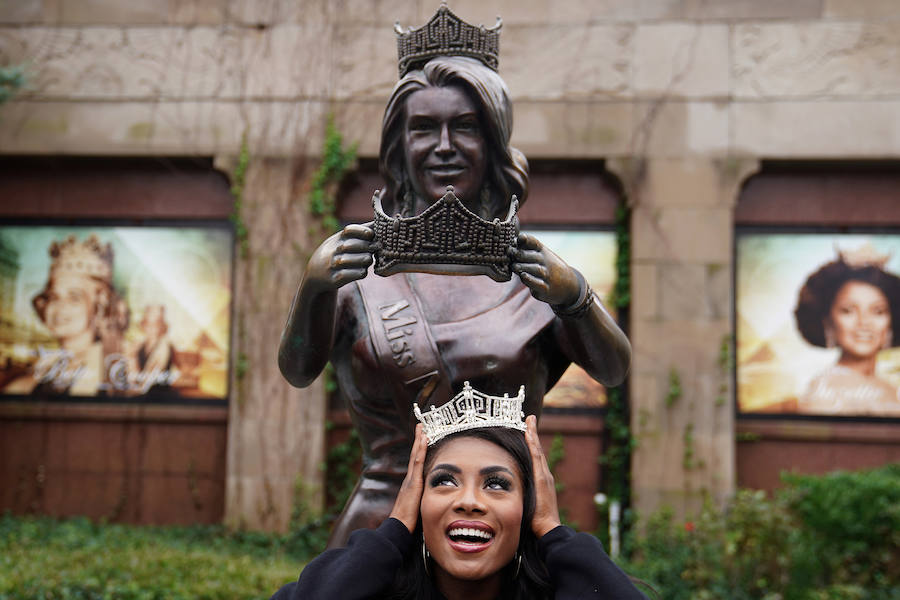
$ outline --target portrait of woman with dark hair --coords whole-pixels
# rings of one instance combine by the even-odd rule
[[[839,353],[836,363],[814,377],[798,401],[798,412],[822,414],[850,414],[883,416],[900,415],[900,398],[897,387],[877,375],[876,370],[879,352],[900,345],[900,278],[884,269],[888,256],[879,254],[868,244],[854,251],[839,252],[838,259],[826,264],[810,275],[800,291],[795,314],[798,331],[805,340],[814,346],[837,349]]]

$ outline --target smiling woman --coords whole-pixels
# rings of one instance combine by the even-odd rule
[[[801,290],[795,314],[799,332],[811,345],[839,349],[838,362],[813,378],[797,405],[801,412],[824,414],[853,414],[883,416],[900,415],[900,392],[889,382],[877,375],[878,353],[900,344],[900,278],[883,269],[888,256],[880,255],[869,245],[852,252],[840,252],[838,260],[827,263],[809,277]]]
[[[488,409],[470,402],[452,427],[454,432],[443,436],[447,419],[421,419],[426,426],[418,425],[406,475],[389,518],[376,530],[361,529],[353,533],[346,548],[328,550],[306,566],[297,583],[290,583],[273,596],[273,600],[297,600],[310,598],[373,599],[519,600],[542,599],[572,600],[595,595],[625,600],[646,598],[609,558],[596,538],[561,525],[553,478],[539,442],[534,415],[521,422],[521,397],[516,399],[516,423],[498,422],[498,403],[512,400],[486,397]],[[460,405],[461,393],[449,403]]]

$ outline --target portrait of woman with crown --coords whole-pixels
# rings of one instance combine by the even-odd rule
[[[500,23],[491,28],[469,26],[443,5],[427,25],[417,30],[397,28],[401,77],[390,95],[383,120],[379,166],[385,185],[375,196],[376,223],[349,225],[320,245],[308,261],[281,337],[278,361],[283,376],[297,388],[310,385],[330,361],[363,447],[363,473],[333,531],[331,545],[342,545],[354,529],[377,526],[389,514],[406,469],[414,428],[410,407],[442,405],[467,381],[489,395],[526,385],[525,413],[540,415],[543,397],[573,361],[606,386],[620,385],[627,373],[632,352],[627,338],[579,273],[532,236],[512,230],[511,241],[497,252],[496,240],[517,225],[514,209],[528,197],[528,164],[523,154],[511,146],[512,108],[506,86],[497,71]],[[391,269],[382,252],[414,244],[425,256],[411,252],[400,258],[407,265]]]
[[[814,377],[799,400],[797,412],[823,414],[843,414],[900,415],[900,397],[897,386],[875,374],[879,353],[900,344],[900,278],[884,269],[888,256],[877,252],[868,244],[855,250],[839,251],[837,259],[826,264],[810,275],[800,291],[795,315],[800,334],[813,346],[839,349],[837,362]]]
[[[808,414],[813,415],[900,417],[900,348],[900,278],[888,268],[894,251],[900,251],[900,240],[891,235],[821,234],[761,234],[743,235],[738,244],[738,402],[743,412]],[[790,252],[791,261],[785,261],[783,252]]]
[[[49,249],[51,264],[44,289],[32,299],[33,307],[40,319],[58,343],[58,349],[39,348],[39,355],[31,373],[13,380],[4,387],[4,393],[24,394],[39,393],[91,396],[99,394],[107,382],[105,356],[123,351],[125,332],[129,324],[130,312],[127,305],[112,285],[113,251],[110,244],[101,244],[95,235],[81,241],[70,235],[65,240],[52,243]]]

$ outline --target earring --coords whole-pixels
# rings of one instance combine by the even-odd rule
[[[833,327],[829,324],[825,324],[825,334],[826,348],[834,348],[836,345],[835,333]]]
[[[422,550],[422,556],[425,572],[428,577],[431,577],[431,575],[429,567],[428,562],[430,558],[430,553],[427,549],[425,545],[424,538],[421,546]]]
[[[522,559],[522,555],[518,550],[516,554],[517,558],[517,562],[516,567],[513,578],[517,578],[520,572],[521,568]]]

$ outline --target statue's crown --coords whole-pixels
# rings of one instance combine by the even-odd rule
[[[113,252],[110,244],[102,245],[94,234],[82,242],[77,241],[75,236],[70,236],[62,242],[53,242],[50,247],[49,252],[51,258],[50,277],[67,274],[86,275],[108,282],[112,281],[112,274]]]
[[[450,11],[444,1],[428,23],[419,29],[408,28],[404,31],[399,22],[395,24],[398,46],[399,74],[401,78],[413,68],[421,65],[438,56],[463,56],[477,59],[495,71],[498,69],[499,47],[499,32],[502,26],[502,20],[498,17],[495,26],[488,28],[482,25],[477,27],[467,23]]]
[[[513,194],[506,220],[487,221],[470,211],[455,195],[452,186],[448,186],[444,196],[414,217],[388,216],[382,208],[380,191],[373,196],[375,240],[380,244],[375,253],[375,274],[386,276],[405,271],[421,271],[440,274],[484,274],[497,281],[508,281],[512,275],[508,250],[516,245],[518,200]]]
[[[474,390],[466,380],[463,390],[448,402],[425,413],[421,412],[418,405],[414,403],[414,415],[423,424],[424,432],[428,438],[428,444],[431,445],[448,435],[466,430],[487,427],[504,427],[516,429],[524,432],[526,428],[522,407],[525,397],[525,389],[522,385],[516,397],[510,398],[507,393],[502,397],[493,396]]]

